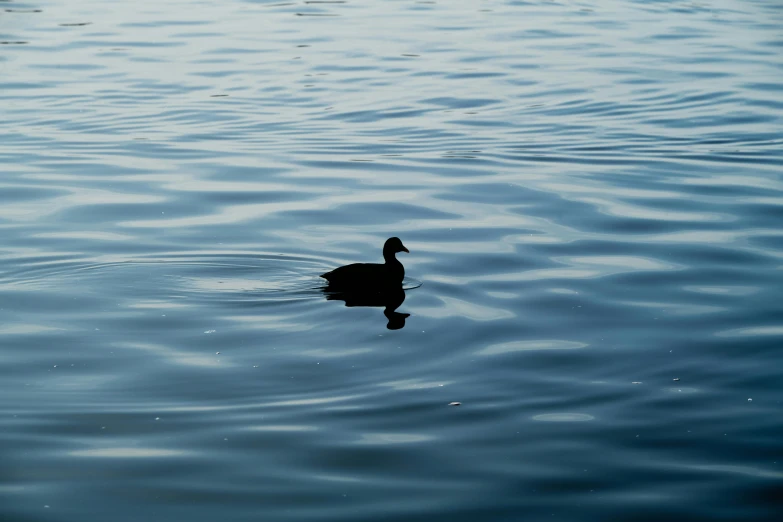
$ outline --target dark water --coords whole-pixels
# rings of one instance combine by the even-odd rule
[[[442,521],[775,520],[783,506],[783,5],[772,1],[593,1],[98,2],[0,2],[0,448],[0,521]],[[353,307],[324,299],[318,274],[349,261],[378,261],[383,240],[395,234],[404,240],[408,291],[395,313],[410,315],[393,331],[382,307]]]

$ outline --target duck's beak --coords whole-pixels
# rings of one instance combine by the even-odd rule
[[[410,253],[408,249],[403,245],[401,245],[401,250],[399,251],[403,251],[407,253]]]

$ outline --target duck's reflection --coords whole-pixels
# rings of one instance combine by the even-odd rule
[[[399,287],[389,288],[377,291],[355,291],[336,290],[332,289],[328,286],[323,290],[327,300],[340,300],[345,302],[345,306],[350,307],[355,307],[359,306],[368,307],[384,307],[384,314],[388,320],[387,327],[390,330],[395,330],[402,329],[405,325],[405,320],[410,314],[397,312],[396,309],[405,301],[405,293],[401,285]]]

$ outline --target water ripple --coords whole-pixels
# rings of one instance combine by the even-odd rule
[[[780,436],[783,235],[781,9],[775,2],[405,2],[235,0],[221,3],[38,3],[2,0],[0,52],[0,362],[0,520],[21,520],[456,520],[587,519],[775,520],[778,511]],[[381,246],[392,235],[407,245],[403,302],[327,302],[320,273],[350,262],[382,262]]]

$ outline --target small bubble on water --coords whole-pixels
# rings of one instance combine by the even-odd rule
[[[748,398],[748,402],[752,402],[752,398]]]
[[[216,351],[216,355],[220,355],[220,354],[219,350],[217,353]]]
[[[155,420],[155,421],[159,421],[160,419],[160,417],[156,417]]]

